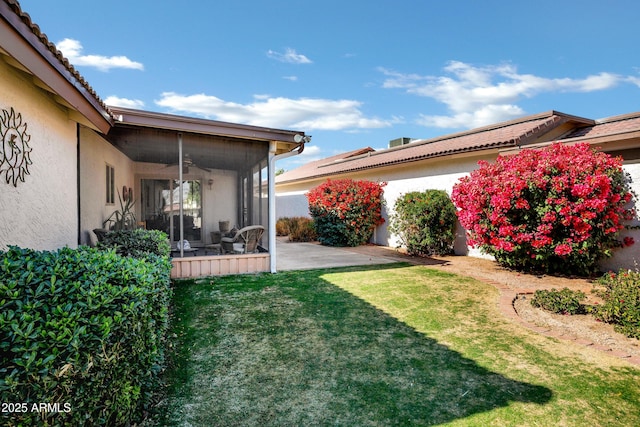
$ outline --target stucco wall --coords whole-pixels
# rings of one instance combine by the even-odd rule
[[[25,182],[18,181],[15,187],[12,182],[7,185],[4,173],[0,177],[0,250],[6,249],[9,244],[41,250],[51,250],[66,246],[77,247],[77,146],[76,123],[68,118],[67,111],[55,103],[47,93],[35,87],[31,77],[15,70],[0,59],[0,110],[14,111],[20,114],[23,122],[27,124],[26,132],[30,137],[29,145],[32,150],[30,156],[32,163],[29,167],[29,175],[25,175]]]
[[[95,236],[91,230],[102,227],[103,221],[116,209],[120,207],[117,192],[115,196],[115,204],[107,205],[106,200],[106,165],[108,164],[114,167],[115,184],[115,190],[122,192],[123,186],[134,187],[134,162],[114,147],[99,134],[88,128],[81,126],[80,130],[81,188],[81,244],[90,244],[95,243]]]
[[[640,268],[640,229],[625,229],[620,234],[621,238],[627,236],[631,237],[635,240],[635,244],[629,247],[619,249],[614,252],[612,257],[603,261],[601,264],[602,270],[612,270],[616,271],[621,268]],[[636,160],[631,162],[626,162],[623,167],[625,171],[629,174],[632,180],[632,189],[636,195],[635,199],[632,201],[631,206],[635,207],[636,211],[640,211],[640,160]],[[635,219],[628,224],[630,226],[640,226],[639,213],[637,213]]]

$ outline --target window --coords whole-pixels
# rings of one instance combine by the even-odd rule
[[[115,204],[115,178],[114,167],[107,164],[106,167],[106,204]]]

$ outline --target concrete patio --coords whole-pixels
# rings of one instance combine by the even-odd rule
[[[372,265],[398,262],[398,259],[373,255],[364,254],[353,251],[354,248],[338,248],[323,246],[317,243],[292,242],[288,242],[286,238],[278,238],[276,247],[277,261],[276,267],[278,271],[297,270],[352,266]]]

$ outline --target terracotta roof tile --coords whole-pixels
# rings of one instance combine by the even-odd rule
[[[575,121],[579,123],[594,123],[590,120],[571,116],[561,113],[551,111],[546,113],[524,117],[519,119],[432,139],[415,141],[405,145],[377,151],[369,150],[359,155],[352,155],[334,156],[330,158],[310,163],[294,170],[284,173],[278,177],[277,183],[282,183],[341,174],[380,167],[411,162],[459,153],[485,150],[493,148],[503,148],[523,144],[568,121]]]
[[[575,130],[563,138],[564,139],[581,138],[579,137],[590,138],[636,131],[640,131],[640,112],[632,113],[599,120],[592,126],[583,127]]]
[[[18,0],[3,0],[9,7],[32,32],[39,40],[71,74],[88,94],[95,99],[104,110],[113,118],[113,114],[102,100],[81,74],[76,70],[56,47],[54,43],[50,42],[46,34],[42,32],[37,24],[33,23],[30,16],[22,10]]]

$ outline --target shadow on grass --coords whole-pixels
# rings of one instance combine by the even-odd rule
[[[547,388],[510,379],[483,367],[347,292],[320,278],[330,270],[325,269],[264,275],[217,278],[207,283],[181,282],[176,287],[176,317],[185,323],[180,326],[181,341],[175,367],[170,376],[175,385],[170,391],[162,421],[163,425],[186,423],[197,425],[429,425],[445,423],[519,402],[543,405],[551,399],[553,393]],[[340,272],[403,268],[405,264],[336,269]]]

